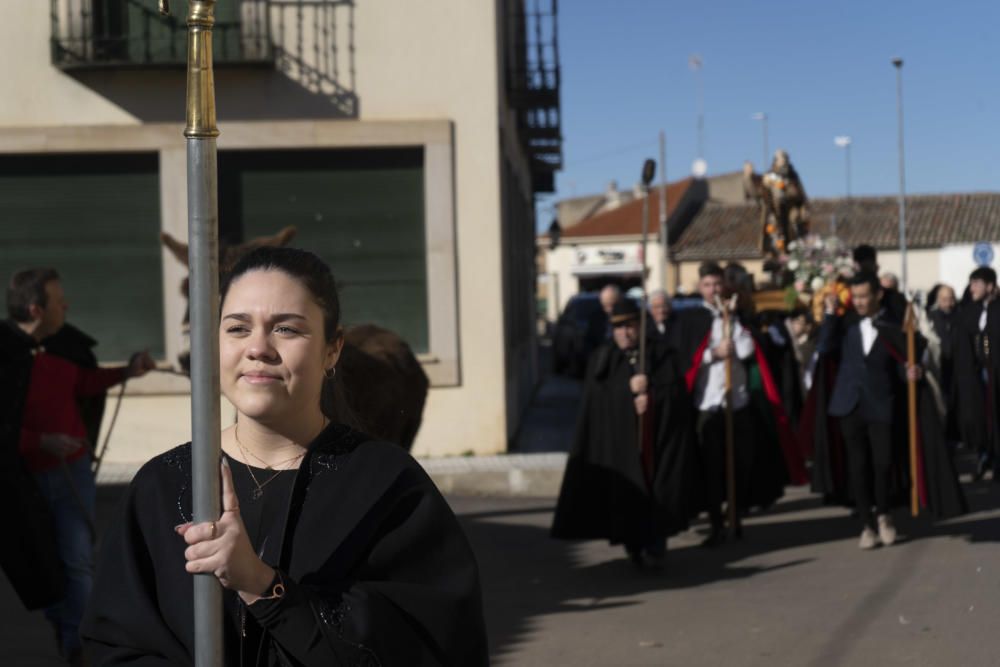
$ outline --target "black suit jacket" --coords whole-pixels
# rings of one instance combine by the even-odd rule
[[[871,423],[892,424],[895,399],[904,373],[902,366],[891,354],[884,338],[890,328],[898,330],[898,326],[877,318],[874,323],[879,333],[867,355],[864,351],[860,319],[856,315],[843,318],[828,315],[822,325],[819,344],[823,354],[839,347],[840,353],[840,365],[828,408],[829,415],[837,417],[847,416],[857,409],[864,420]]]

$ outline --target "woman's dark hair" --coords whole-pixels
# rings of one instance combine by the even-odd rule
[[[245,274],[255,271],[279,271],[299,281],[309,292],[323,313],[324,323],[324,335],[327,342],[331,342],[341,336],[340,323],[340,303],[335,279],[328,265],[314,253],[296,248],[263,246],[252,250],[237,260],[225,275],[220,286],[220,307],[233,283]],[[341,423],[360,430],[365,429],[356,413],[349,407],[344,390],[343,372],[323,382],[320,400],[322,412],[332,421]]]
[[[328,265],[316,255],[308,251],[296,248],[263,246],[252,250],[238,259],[224,277],[220,286],[220,306],[224,301],[231,285],[238,279],[248,272],[273,270],[280,271],[297,280],[308,290],[323,313],[324,321],[324,334],[327,342],[335,340],[339,334],[340,318],[340,305],[336,282]]]

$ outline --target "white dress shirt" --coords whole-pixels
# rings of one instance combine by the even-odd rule
[[[725,361],[713,359],[712,352],[723,340],[723,319],[720,312],[706,303],[706,308],[713,314],[713,320],[709,342],[703,356],[702,363],[697,376],[694,392],[695,405],[702,411],[718,410],[726,404],[725,378]],[[746,406],[749,401],[746,372],[743,364],[735,359],[732,365],[732,407],[737,410]],[[739,360],[745,360],[754,353],[755,345],[752,335],[733,318],[733,339],[736,355]]]
[[[864,317],[860,323],[860,330],[862,338],[864,355],[867,356],[870,352],[878,335],[878,331],[873,324],[871,317]]]
[[[985,330],[987,323],[988,317],[988,313],[987,306],[984,305],[979,320],[978,325],[981,332]]]

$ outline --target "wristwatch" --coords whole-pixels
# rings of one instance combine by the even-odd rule
[[[272,581],[258,599],[254,601],[253,605],[263,600],[270,600],[279,599],[283,597],[285,593],[285,588],[281,574],[277,569],[275,569]]]

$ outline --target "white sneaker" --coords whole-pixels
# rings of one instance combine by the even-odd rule
[[[878,544],[878,539],[875,532],[869,527],[865,527],[861,535],[858,546],[863,550],[870,550],[875,548]]]
[[[889,515],[880,515],[878,518],[878,532],[879,538],[883,545],[890,546],[894,543],[897,537],[897,532],[894,526],[892,519]]]

